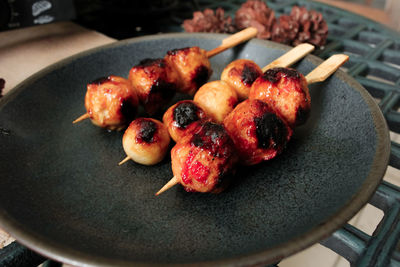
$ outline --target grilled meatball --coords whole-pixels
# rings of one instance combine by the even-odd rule
[[[253,83],[249,96],[250,99],[258,99],[267,103],[275,109],[286,121],[292,127],[304,124],[309,116],[311,105],[311,100],[306,80],[304,76],[296,70],[288,68],[272,68],[274,69],[267,70],[264,75],[260,77]]]
[[[221,75],[221,79],[229,84],[233,88],[234,88],[240,100],[244,100],[248,98],[249,92],[252,85],[255,80],[263,74],[261,69],[254,61],[246,59],[239,59],[232,62],[226,66]]]
[[[139,118],[131,122],[131,123],[124,133],[122,141],[125,153],[135,162],[145,165],[154,165],[161,161],[167,153],[170,140],[168,132],[164,124],[157,120],[150,118]]]
[[[191,100],[184,100],[180,101],[172,106],[165,112],[163,117],[163,121],[166,126],[171,137],[175,142],[180,142],[186,135],[191,135],[193,130],[197,124],[195,122],[207,120],[208,118],[205,112],[196,104]]]
[[[100,78],[92,82],[87,85],[87,92],[85,98],[85,107],[90,118],[93,123],[101,127],[113,130],[115,129],[119,130],[127,126],[134,118],[137,112],[138,98],[129,81],[124,78],[116,76],[110,76],[106,77]]]
[[[164,59],[146,59],[141,61],[139,65],[132,67],[129,73],[129,79],[131,82],[133,87],[137,93],[140,101],[149,115],[153,115],[163,110],[173,97],[177,89],[179,76],[175,69],[168,65]]]
[[[171,152],[172,170],[179,183],[188,191],[195,192],[204,192],[218,193],[225,189],[229,182],[229,178],[233,176],[234,169],[238,159],[234,144],[222,125],[209,122],[198,122],[198,127],[193,135],[185,137],[182,142],[178,143],[172,148]]]
[[[292,130],[282,118],[267,104],[259,100],[250,100],[250,99],[241,103],[225,118],[224,123],[226,130],[231,137],[241,158],[241,162],[246,165],[253,165],[265,160],[269,160],[281,153],[290,139],[292,134]]]
[[[223,119],[232,111],[238,102],[238,98],[236,93],[234,89],[224,81],[213,81],[203,85],[197,92],[194,97],[194,102],[196,103],[204,109],[209,117],[215,122],[222,123]]]
[[[198,47],[186,47],[188,48],[176,49],[167,52],[165,59],[169,65],[176,69],[179,75],[180,82],[179,89],[182,93],[193,95],[198,89],[201,86],[208,81],[212,73],[211,67],[205,50],[201,49]]]

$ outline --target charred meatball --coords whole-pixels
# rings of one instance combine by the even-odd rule
[[[241,103],[225,118],[224,123],[226,130],[231,137],[241,158],[241,162],[245,165],[253,165],[273,158],[282,152],[290,139],[292,134],[292,130],[282,118],[267,104],[259,100],[250,100],[250,99]]]
[[[304,76],[296,70],[288,68],[274,68],[269,70],[268,70],[254,82],[250,90],[249,99],[258,99],[269,104],[271,106],[283,117],[290,126],[294,127],[305,123],[309,115],[311,107],[311,100],[306,80]]]
[[[170,141],[170,138],[167,130],[163,123],[157,120],[150,118],[138,118],[131,123],[124,133],[122,141],[123,147],[125,152],[129,158],[138,163],[145,165],[153,165],[159,163],[163,159],[167,152]]]
[[[183,93],[193,95],[198,89],[201,86],[208,81],[212,73],[211,67],[207,55],[206,51],[198,47],[186,47],[188,48],[176,49],[168,51],[165,57],[166,62],[178,72],[180,81],[179,90]]]
[[[171,151],[172,170],[179,183],[188,191],[206,193],[204,192],[218,193],[225,189],[234,171],[238,158],[234,144],[222,125],[211,122],[198,122],[198,126],[193,135],[185,137],[181,142],[176,144]]]
[[[222,123],[223,119],[232,111],[238,102],[238,98],[236,93],[234,89],[224,81],[213,81],[203,85],[197,92],[194,97],[194,102],[196,103],[204,109],[209,117],[215,122]]]
[[[147,59],[140,62],[140,64],[131,68],[129,75],[129,79],[131,82],[133,87],[137,93],[140,101],[143,104],[144,108],[149,115],[153,115],[163,110],[173,97],[177,89],[179,77],[177,72],[163,59]]]
[[[239,59],[232,62],[226,66],[221,75],[221,79],[229,84],[233,88],[234,88],[238,96],[239,100],[244,100],[248,98],[249,92],[252,85],[255,80],[263,74],[261,69],[254,61],[246,59]]]
[[[115,129],[119,130],[127,126],[134,118],[136,114],[138,105],[138,98],[128,79],[116,76],[107,76],[109,77],[100,78],[92,82],[87,85],[87,92],[85,98],[85,107],[90,118],[93,123],[101,127],[113,130]]]

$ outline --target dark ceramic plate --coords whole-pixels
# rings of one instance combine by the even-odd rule
[[[381,112],[369,94],[356,82],[340,70],[324,83],[311,86],[312,104],[311,118],[305,126],[297,129],[285,152],[274,160],[252,167],[239,169],[236,180],[228,190],[218,195],[186,193],[179,185],[158,197],[153,195],[172,175],[169,157],[156,166],[146,167],[130,162],[122,166],[116,164],[125,157],[121,143],[122,132],[109,132],[94,126],[88,121],[73,126],[72,120],[85,112],[83,104],[86,83],[99,77],[111,74],[127,76],[129,69],[145,57],[162,57],[167,50],[196,45],[209,50],[219,45],[224,36],[208,34],[167,34],[134,39],[120,42],[77,55],[52,66],[31,77],[0,102],[0,224],[21,243],[51,258],[73,264],[105,265],[158,264],[245,264],[268,263],[277,261],[326,237],[352,217],[370,198],[383,176],[387,166],[390,146],[387,127]],[[248,58],[263,66],[285,52],[287,47],[264,41],[253,40],[248,43],[227,51],[211,59],[214,72],[212,79],[217,79],[226,64],[237,58]],[[310,55],[295,67],[306,74],[322,61]]]

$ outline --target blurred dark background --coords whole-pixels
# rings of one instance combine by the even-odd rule
[[[199,8],[195,0],[184,1],[174,0],[147,0],[141,1],[119,0],[12,0],[0,0],[0,29],[1,31],[65,20],[71,20],[82,26],[95,30],[117,39],[122,39],[147,34],[152,34],[165,31],[167,26],[169,31],[173,30],[178,31],[182,31],[181,24],[183,19],[191,17],[193,11]]]

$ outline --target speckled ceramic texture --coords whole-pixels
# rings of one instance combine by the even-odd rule
[[[155,198],[154,193],[173,176],[169,157],[156,166],[148,167],[130,162],[119,167],[117,163],[125,157],[121,142],[122,132],[110,132],[94,126],[89,120],[73,125],[71,121],[85,112],[83,102],[87,83],[99,77],[111,74],[127,77],[130,68],[144,58],[162,57],[170,49],[196,45],[209,50],[219,45],[225,35],[199,34],[169,34],[127,40],[77,55],[48,68],[19,85],[11,94],[3,98],[0,103],[0,224],[23,244],[49,257],[73,264],[108,265],[155,264],[234,264],[241,265],[275,262],[326,237],[352,217],[368,200],[378,185],[387,167],[390,145],[387,127],[382,115],[372,99],[360,85],[340,71],[325,82],[311,86],[312,106],[311,117],[307,124],[297,129],[285,152],[275,159],[253,167],[240,168],[232,185],[224,192],[218,195],[186,193],[179,185]],[[225,65],[236,58],[248,58],[263,66],[285,52],[288,47],[258,40],[257,39],[213,57],[211,61],[214,72],[211,80],[218,79]],[[310,55],[294,67],[306,74],[322,61]]]

